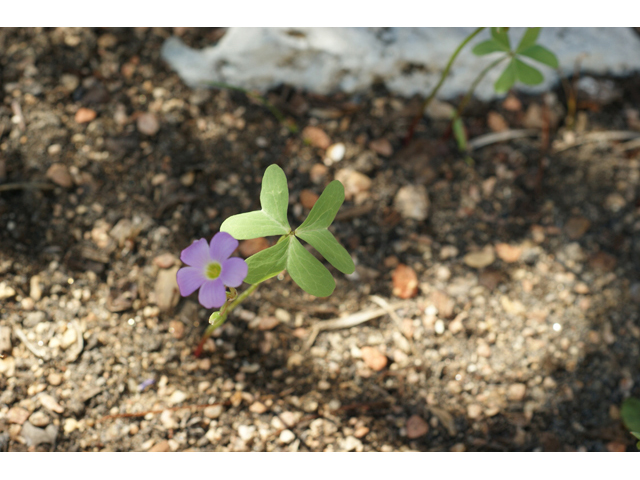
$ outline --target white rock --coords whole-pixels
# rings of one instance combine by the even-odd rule
[[[67,418],[64,423],[63,429],[66,434],[69,434],[76,430],[79,426],[79,425],[78,421],[74,418]]]
[[[12,287],[8,285],[4,282],[0,282],[0,300],[12,297],[16,294],[16,292]]]
[[[256,427],[254,426],[240,425],[238,428],[238,434],[240,438],[244,441],[248,441],[252,439],[256,431]]]
[[[327,149],[326,154],[326,158],[330,160],[330,163],[333,163],[341,161],[343,159],[346,152],[346,147],[344,143],[337,143],[332,145]]]
[[[177,429],[179,425],[174,416],[173,412],[170,410],[164,410],[160,416],[160,420],[165,429],[169,430],[173,429]]]
[[[60,345],[62,349],[66,349],[75,344],[77,340],[77,334],[75,328],[68,328],[64,333],[60,341]]]
[[[289,429],[285,429],[280,433],[279,438],[280,442],[287,444],[291,443],[295,438],[295,434],[290,430]]]
[[[342,443],[342,448],[348,452],[353,451],[357,451],[361,452],[363,448],[361,441],[355,437],[349,434]]]
[[[395,197],[394,202],[394,206],[403,218],[408,218],[423,221],[428,217],[429,209],[430,204],[426,188],[422,185],[410,185],[400,188]]]
[[[224,37],[214,46],[199,50],[190,49],[177,37],[169,38],[162,47],[162,57],[176,70],[186,83],[194,86],[207,82],[223,82],[247,89],[266,90],[283,83],[314,92],[326,94],[335,91],[351,93],[368,89],[375,81],[382,80],[391,92],[410,97],[417,93],[426,96],[437,82],[451,54],[473,29],[464,28],[295,28],[229,28]],[[625,75],[640,69],[640,39],[631,28],[563,28],[543,28],[537,42],[557,54],[563,75],[572,74],[577,59],[585,54],[580,63],[582,71],[598,74]],[[475,57],[468,46],[458,55],[450,76],[439,91],[439,98],[452,98],[465,92],[482,69],[501,54],[496,53],[482,57]],[[492,86],[503,70],[498,68],[488,73],[476,90],[476,95],[484,100],[496,97]],[[525,91],[538,92],[547,90],[559,80],[553,69],[538,65],[545,76],[544,82],[536,87],[515,86]],[[523,33],[524,28],[512,28],[509,34],[512,44],[517,45]],[[472,46],[489,38],[488,28],[471,42]],[[407,73],[407,65],[418,66]]]
[[[175,405],[184,402],[188,397],[188,396],[185,392],[178,390],[177,390],[173,392],[168,401],[169,405]]]

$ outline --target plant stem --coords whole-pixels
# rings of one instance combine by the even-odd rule
[[[445,68],[442,73],[438,83],[427,98],[423,101],[420,109],[414,118],[407,134],[403,143],[407,144],[413,136],[415,128],[424,114],[424,112],[437,93],[447,77],[453,63],[460,52],[464,47],[468,43],[486,27],[479,27],[463,40],[463,41],[452,54]]]
[[[486,75],[492,69],[509,57],[505,55],[505,57],[500,58],[490,64],[484,69],[480,73],[476,78],[463,98],[458,107],[454,116],[453,121],[456,118],[461,116],[464,109],[465,109],[478,85]]]
[[[222,310],[217,325],[209,325],[204,334],[194,353],[195,357],[199,357],[201,353],[205,342],[213,333],[215,329],[223,325],[226,321],[228,314],[255,291],[261,282],[259,282],[252,285],[239,295],[238,297]]]

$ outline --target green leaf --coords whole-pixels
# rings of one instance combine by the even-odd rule
[[[517,73],[515,64],[514,59],[512,59],[494,85],[494,89],[496,93],[505,93],[512,87],[515,82],[517,77]]]
[[[237,240],[242,240],[275,235],[283,235],[289,233],[289,229],[285,228],[273,218],[266,214],[263,210],[260,210],[231,216],[224,221],[219,230],[229,233]]]
[[[513,59],[516,67],[516,72],[517,79],[526,85],[537,85],[543,82],[544,78],[541,72],[535,68],[525,63],[518,59]]]
[[[518,52],[520,55],[528,57],[536,61],[544,64],[552,68],[557,69],[559,65],[558,60],[555,54],[541,45],[534,45],[528,48],[527,48],[522,51]]]
[[[640,399],[630,397],[625,400],[622,404],[620,412],[623,422],[627,429],[633,432],[640,432]]]
[[[316,202],[306,219],[296,230],[296,235],[300,232],[321,229],[325,229],[331,225],[340,207],[344,201],[344,187],[340,181],[334,180],[326,187]]]
[[[296,233],[297,236],[305,241],[315,248],[330,264],[343,273],[350,274],[355,271],[355,266],[351,257],[347,251],[343,248],[331,233],[326,229],[319,230],[307,231],[300,233]]]
[[[325,297],[330,295],[335,288],[335,282],[330,272],[309,252],[305,249],[295,237],[290,237],[288,256],[286,264],[287,270],[291,277],[304,291],[318,297]]]
[[[492,39],[488,39],[478,44],[473,48],[472,53],[477,56],[481,56],[500,51],[505,52],[510,51],[505,46]]]
[[[337,269],[346,274],[354,273],[355,267],[349,254],[327,229],[331,224],[344,200],[344,188],[341,182],[334,180],[327,186],[301,226],[296,229],[295,234],[310,244],[330,263]]]
[[[498,44],[502,45],[505,51],[510,51],[510,44],[508,35],[504,27],[499,28],[497,27],[491,27],[491,36]]]
[[[267,168],[263,177],[260,198],[261,210],[232,216],[224,221],[220,230],[228,233],[238,240],[249,239],[272,235],[283,235],[291,232],[287,217],[289,195],[286,176],[283,170],[275,164]]]
[[[534,45],[541,31],[541,27],[536,27],[534,28],[527,28],[516,50],[516,54]]]
[[[292,236],[287,236],[276,244],[249,257],[246,261],[248,268],[248,274],[244,281],[249,284],[253,284],[261,282],[275,276],[287,268],[287,258],[289,246]]]
[[[640,432],[636,432],[632,431],[633,432],[629,432],[637,439],[640,439]]]

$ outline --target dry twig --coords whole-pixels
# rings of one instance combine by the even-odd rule
[[[495,143],[538,135],[540,131],[533,129],[519,129],[517,130],[508,130],[500,132],[490,133],[476,137],[468,142],[469,152]]]
[[[389,313],[389,309],[396,309],[401,304],[387,304],[389,308],[381,308],[370,310],[364,310],[348,316],[320,322],[318,322],[312,327],[307,340],[302,350],[304,352],[311,348],[318,334],[323,331],[343,329],[346,328],[350,328]]]
[[[38,347],[28,340],[26,335],[19,327],[14,327],[14,332],[16,336],[19,340],[23,342],[28,350],[38,357],[44,360],[49,360],[49,354],[47,350],[43,348]]]

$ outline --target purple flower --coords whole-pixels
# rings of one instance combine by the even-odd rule
[[[248,267],[244,260],[236,257],[228,258],[238,246],[238,241],[226,232],[219,232],[212,238],[210,247],[205,239],[196,240],[188,247],[181,252],[181,260],[188,266],[180,269],[177,273],[177,282],[182,296],[188,296],[200,288],[198,300],[200,304],[207,308],[218,308],[223,306],[226,300],[226,287],[239,287],[247,275]]]

